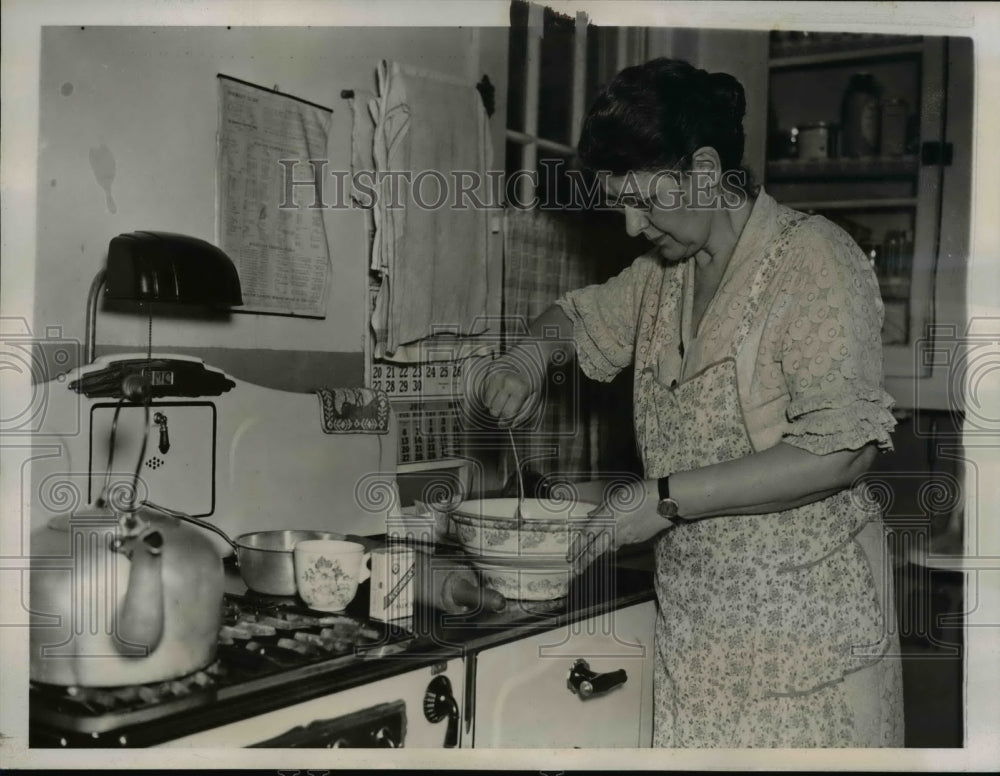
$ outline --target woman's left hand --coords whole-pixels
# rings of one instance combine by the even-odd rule
[[[592,562],[609,550],[616,550],[625,545],[640,543],[649,540],[671,525],[655,511],[659,499],[655,480],[647,481],[639,480],[623,485],[611,493],[597,509],[590,513],[587,522],[573,529],[566,558],[573,566],[574,573],[580,573]]]

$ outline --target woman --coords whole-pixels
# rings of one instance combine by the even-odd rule
[[[647,237],[655,247],[614,278],[564,295],[530,327],[533,338],[498,360],[482,383],[480,399],[501,422],[517,422],[539,399],[539,377],[524,367],[533,352],[548,362],[574,354],[587,377],[607,382],[628,365],[634,369],[634,424],[647,479],[617,504],[612,541],[619,545],[655,539],[657,601],[654,744],[673,747],[815,747],[902,746],[901,678],[891,594],[884,581],[885,544],[878,510],[851,484],[869,468],[878,450],[891,450],[892,400],[881,388],[881,302],[876,278],[866,258],[848,236],[828,220],[786,209],[742,176],[744,94],[733,76],[699,70],[682,61],[659,59],[622,71],[595,100],[582,131],[578,153],[589,169],[609,173],[603,185],[608,197],[623,204],[627,232]]]

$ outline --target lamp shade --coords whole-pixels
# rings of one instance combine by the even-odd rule
[[[154,301],[223,306],[238,306],[243,304],[239,275],[231,259],[219,248],[203,240],[185,235],[163,232],[139,231],[120,235],[112,239],[109,246],[105,279],[105,296],[112,299],[139,301]]]

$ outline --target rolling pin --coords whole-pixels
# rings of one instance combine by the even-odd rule
[[[449,613],[463,613],[474,610],[489,612],[500,612],[506,608],[506,598],[494,589],[481,587],[475,571],[454,557],[437,557],[419,548],[416,554],[416,575],[414,593],[416,603],[427,605]]]

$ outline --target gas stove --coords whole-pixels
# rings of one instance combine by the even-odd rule
[[[414,640],[413,633],[401,626],[369,620],[361,614],[325,614],[304,609],[297,598],[226,594],[215,662],[201,670],[181,678],[151,684],[101,688],[55,686],[31,683],[29,693],[32,746],[131,746],[150,741],[164,722],[204,711],[212,712],[261,693],[273,695],[306,678],[315,683],[323,678],[331,680],[372,659],[404,652]]]

